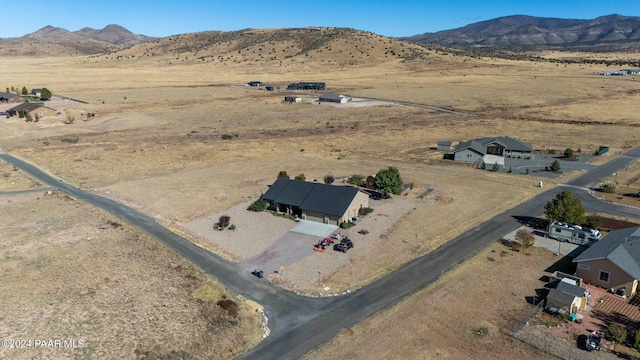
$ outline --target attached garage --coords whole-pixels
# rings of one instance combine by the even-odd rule
[[[272,184],[267,192],[260,197],[269,203],[269,208],[274,211],[295,215],[303,219],[327,224],[338,225],[354,217],[358,216],[360,209],[369,206],[369,199],[368,195],[351,186],[340,186],[286,179],[279,178]]]

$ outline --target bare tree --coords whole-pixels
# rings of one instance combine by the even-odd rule
[[[516,237],[515,235],[516,240],[520,242],[525,249],[528,249],[534,245],[535,239],[535,238],[531,232],[525,229],[521,229],[516,232]],[[527,253],[528,255],[528,250]]]

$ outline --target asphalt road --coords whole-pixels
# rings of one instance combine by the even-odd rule
[[[182,237],[172,232],[146,215],[124,205],[69,185],[33,166],[8,154],[0,154],[0,158],[30,174],[42,182],[109,212],[153,237],[214,277],[232,292],[258,302],[264,306],[270,320],[271,336],[238,358],[245,359],[297,359],[314,348],[334,338],[342,328],[351,327],[379,311],[391,306],[428,285],[450,269],[521,225],[518,219],[522,217],[536,216],[542,213],[543,206],[559,192],[567,189],[580,199],[587,210],[624,216],[640,218],[640,209],[616,206],[596,199],[588,195],[585,188],[595,183],[601,178],[624,168],[632,161],[640,157],[640,148],[631,151],[571,181],[564,186],[547,191],[522,204],[499,215],[443,245],[434,251],[407,264],[386,276],[359,290],[343,296],[330,298],[308,298],[293,294],[254,277],[218,256],[198,247]]]

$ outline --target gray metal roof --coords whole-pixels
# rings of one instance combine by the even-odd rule
[[[45,104],[43,103],[36,103],[24,102],[9,109],[7,110],[9,111],[26,111],[28,112],[36,109],[42,107],[47,107],[43,105]]]
[[[482,155],[486,154],[486,148],[479,142],[475,140],[471,140],[461,143],[460,143],[455,147],[454,152],[463,151],[461,150],[469,149],[474,151]]]
[[[508,137],[495,137],[493,138],[487,138],[475,139],[479,142],[486,146],[492,143],[496,143],[502,146],[507,150],[518,151],[528,151],[530,152],[534,150],[531,145],[527,143],[514,138]]]
[[[329,185],[322,183],[314,183],[298,180],[294,180],[279,178],[270,187],[266,193],[261,196],[263,200],[274,201],[279,204],[295,206],[303,210],[315,211],[326,214],[343,216],[359,190],[350,186],[339,186]]]
[[[575,296],[571,294],[560,291],[556,289],[551,289],[547,296],[547,303],[546,301],[547,306],[553,306],[559,308],[564,308],[570,306],[573,301],[575,300]]]
[[[640,279],[640,227],[630,228],[612,231],[603,238],[594,244],[573,260],[576,263],[602,259],[606,259],[619,268],[631,276],[636,279]]]
[[[0,92],[0,98],[2,98],[7,99],[7,100],[17,96],[20,96],[12,93]]]
[[[583,297],[586,291],[586,289],[566,282],[561,281],[557,284],[556,288],[557,290],[565,293],[570,294],[575,297]]]
[[[509,137],[494,137],[492,138],[486,137],[460,143],[455,148],[455,152],[467,149],[471,149],[482,154],[486,154],[486,147],[491,144],[494,143],[499,145],[510,151],[531,152],[533,151],[533,147],[528,143]]]
[[[439,146],[450,146],[452,145],[452,141],[438,141],[437,144]]]

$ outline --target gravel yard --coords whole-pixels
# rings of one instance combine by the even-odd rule
[[[359,218],[355,226],[347,230],[338,228],[335,232],[347,236],[353,240],[355,248],[344,253],[327,249],[325,253],[315,252],[313,246],[321,238],[289,231],[299,223],[273,215],[268,212],[256,213],[246,210],[251,202],[241,203],[221,213],[197,219],[185,225],[187,231],[198,238],[204,245],[224,254],[235,261],[241,262],[248,272],[257,266],[264,266],[265,275],[269,275],[271,280],[293,290],[317,293],[330,293],[323,281],[325,277],[351,262],[365,258],[380,247],[394,223],[407,214],[421,202],[399,196],[385,200],[371,200],[370,205],[374,210],[371,214]],[[221,215],[228,215],[235,226],[235,230],[214,231],[213,226]],[[275,273],[281,265],[286,269],[280,274]],[[357,232],[365,228],[369,233],[364,235]]]

